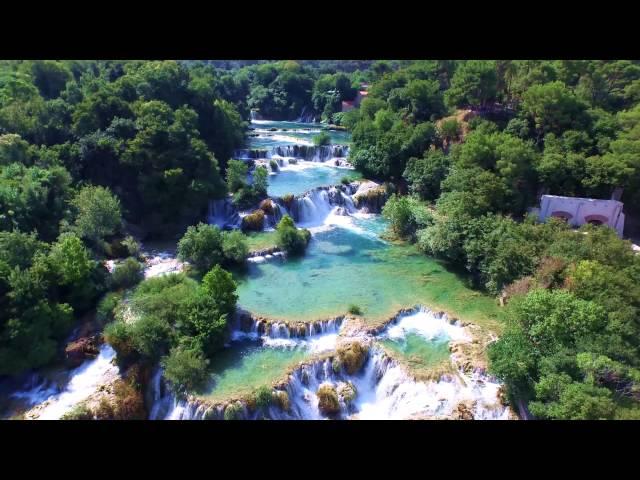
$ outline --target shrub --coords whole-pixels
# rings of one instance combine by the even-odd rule
[[[322,384],[319,388],[316,394],[318,398],[318,407],[320,411],[324,414],[330,415],[334,414],[339,413],[340,409],[340,405],[338,396],[336,390],[332,385],[328,384]]]
[[[229,192],[234,193],[246,186],[246,182],[248,170],[248,166],[241,160],[229,160],[227,166],[226,179]]]
[[[273,173],[279,171],[279,166],[277,162],[275,160],[271,159],[269,163],[269,164]]]
[[[321,132],[321,133],[313,137],[313,142],[315,146],[323,146],[330,145],[331,143],[331,136],[326,132]]]
[[[200,223],[196,226],[190,226],[178,243],[178,256],[182,261],[187,261],[195,266],[195,268],[202,272],[207,271],[217,264],[222,263],[224,256],[222,242],[222,232],[218,226]]]
[[[243,263],[247,256],[249,251],[246,236],[238,231],[234,231],[230,232],[223,232],[222,247],[225,263]]]
[[[264,219],[265,213],[261,210],[256,210],[250,214],[243,217],[241,227],[243,231],[262,231],[264,226]]]
[[[135,258],[139,258],[141,248],[139,243],[132,236],[128,236],[120,243],[127,249],[128,255]]]
[[[89,409],[87,405],[83,404],[77,405],[60,417],[60,420],[93,420],[94,416],[93,412]]]
[[[223,314],[232,315],[235,310],[237,299],[236,289],[237,285],[233,279],[231,274],[218,266],[216,266],[204,276],[202,283],[202,287],[214,300],[219,310]]]
[[[171,350],[170,354],[162,359],[162,366],[164,370],[164,376],[172,385],[175,390],[180,391],[194,391],[205,385],[208,379],[207,367],[208,363],[201,350],[176,347]]]
[[[348,313],[355,315],[362,315],[362,309],[357,305],[354,304],[350,305],[348,309]]]
[[[135,353],[135,346],[127,324],[123,320],[118,320],[107,325],[104,330],[104,337],[106,342],[113,347],[116,352],[120,362],[126,362],[130,359],[131,355]]]
[[[98,420],[143,420],[147,418],[147,413],[145,407],[143,394],[130,379],[125,380],[117,379],[113,386],[113,397],[108,400],[103,398],[96,410],[95,415]]]
[[[104,296],[98,304],[96,312],[96,317],[98,321],[104,324],[111,321],[115,318],[115,311],[124,295],[119,292],[109,292]]]
[[[290,209],[294,199],[294,195],[292,194],[285,194],[282,198],[282,200],[287,209]]]
[[[139,283],[143,278],[143,269],[141,263],[131,257],[129,257],[122,263],[116,266],[112,274],[112,284],[115,289],[128,288],[132,287]]]
[[[277,246],[291,255],[298,255],[303,254],[310,239],[311,235],[307,229],[298,230],[290,216],[286,215],[285,214],[278,224],[276,229],[277,235]]]
[[[338,358],[348,374],[352,375],[358,372],[362,367],[366,361],[368,350],[362,343],[355,341],[351,341],[343,344],[337,348]]]
[[[344,185],[349,185],[352,181],[350,177],[349,177],[346,176],[341,178],[341,183]]]
[[[271,404],[272,400],[272,389],[266,386],[261,386],[255,394],[255,403],[258,408],[266,408]]]
[[[268,170],[262,166],[258,166],[255,170],[253,174],[253,181],[252,188],[256,197],[263,197],[267,195],[268,183]]]
[[[224,420],[238,420],[241,418],[241,414],[243,409],[242,406],[239,402],[229,404],[225,409],[224,414]]]

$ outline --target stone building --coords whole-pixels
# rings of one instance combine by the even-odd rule
[[[616,231],[621,238],[623,234],[625,216],[623,212],[623,203],[617,200],[607,200],[547,195],[542,195],[539,213],[539,220],[544,221],[550,217],[557,217],[565,220],[574,227],[578,227],[586,223],[590,223],[596,225],[607,225]]]

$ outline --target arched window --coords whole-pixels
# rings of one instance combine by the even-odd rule
[[[598,215],[594,214],[595,215],[589,215],[585,216],[585,222],[594,225],[600,225],[607,224],[608,222],[608,218],[602,215]]]
[[[568,212],[564,211],[554,211],[551,215],[552,217],[559,218],[567,222],[572,218],[572,214]]]

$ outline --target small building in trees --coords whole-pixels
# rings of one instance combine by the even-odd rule
[[[625,217],[623,210],[623,203],[617,200],[608,200],[547,195],[542,195],[539,212],[539,220],[544,221],[550,217],[554,217],[563,219],[572,226],[578,227],[586,223],[590,223],[596,225],[606,225],[615,230],[621,238],[623,234]]]

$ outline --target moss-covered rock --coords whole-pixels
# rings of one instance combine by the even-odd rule
[[[241,227],[243,231],[262,231],[264,227],[264,221],[265,213],[260,209],[259,209],[244,217],[243,216]]]
[[[321,413],[328,415],[334,415],[340,412],[340,404],[338,395],[334,386],[328,383],[323,383],[318,389],[316,393],[318,400],[318,407]]]
[[[266,200],[262,200],[259,206],[260,210],[261,210],[267,215],[273,215],[274,211],[274,207],[273,203],[271,199],[264,199]]]
[[[276,404],[284,411],[290,411],[290,400],[287,392],[282,390],[278,390],[273,393],[273,399]]]
[[[332,368],[334,372],[336,374],[340,372],[342,366],[340,361],[339,358],[335,357],[332,361]]]
[[[350,382],[340,382],[337,386],[336,391],[339,397],[348,405],[352,403],[355,399],[357,395],[357,390],[353,383],[349,381]]]
[[[224,420],[239,420],[242,418],[243,408],[242,404],[239,402],[236,402],[229,404],[225,407],[224,414]]]
[[[284,205],[285,205],[287,209],[290,209],[294,199],[294,195],[292,194],[286,194],[282,197],[282,201]]]
[[[356,373],[363,367],[368,355],[368,347],[358,341],[352,340],[341,344],[337,347],[338,359],[345,370],[350,376]]]
[[[458,404],[454,409],[452,413],[452,419],[457,420],[474,420],[474,413],[473,411],[475,407],[475,402],[463,401]]]

